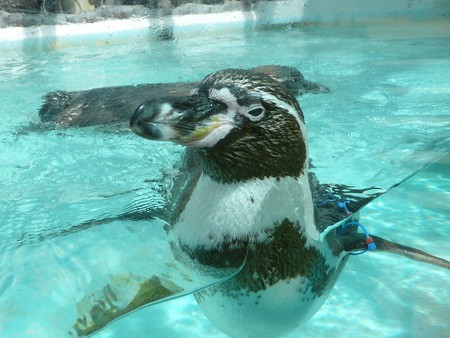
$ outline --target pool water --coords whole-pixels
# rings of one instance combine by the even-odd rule
[[[172,41],[154,42],[143,32],[136,32],[125,41],[112,35],[106,40],[74,38],[68,41],[53,39],[33,39],[2,45],[0,56],[0,157],[0,337],[65,337],[73,322],[78,301],[105,285],[108,276],[133,273],[149,277],[157,269],[165,269],[171,252],[159,221],[116,221],[83,228],[79,224],[120,214],[130,204],[144,201],[155,209],[161,208],[163,202],[159,190],[165,177],[164,170],[170,169],[179,157],[183,148],[170,144],[148,142],[122,129],[96,127],[25,133],[23,127],[39,121],[37,113],[45,93],[54,90],[83,90],[97,87],[156,82],[196,81],[214,70],[233,67],[248,68],[265,64],[278,64],[298,67],[307,79],[329,86],[331,93],[298,97],[309,129],[310,151],[320,181],[363,187],[375,186],[388,188],[428,164],[434,163],[397,188],[367,206],[362,213],[362,222],[375,234],[450,260],[450,155],[434,161],[450,151],[450,24],[449,20],[428,22],[385,22],[381,24],[288,26],[244,32],[219,32],[213,26],[199,34],[181,33]],[[371,253],[351,258],[329,299],[313,319],[289,337],[359,336],[364,337],[445,337],[450,329],[450,276],[447,270],[388,254]],[[142,309],[113,323],[94,337],[224,337],[203,316],[191,295]],[[199,277],[193,281],[193,288],[207,282]]]

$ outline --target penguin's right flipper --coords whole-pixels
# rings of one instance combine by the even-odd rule
[[[93,292],[87,295],[76,304],[77,308],[78,316],[69,333],[79,337],[88,336],[100,330],[119,318],[141,307],[151,303],[155,303],[171,297],[183,291],[178,285],[158,276],[153,276],[150,278],[145,278],[131,274],[126,275],[119,275],[109,276],[109,281],[104,287]]]
[[[241,265],[228,268],[206,269],[199,274],[192,269],[186,268],[185,265],[198,264],[182,253],[176,243],[172,243],[172,247],[176,250],[178,259],[184,262],[180,264],[175,258],[165,263],[166,267],[160,271],[154,271],[158,274],[148,278],[131,273],[110,275],[107,279],[106,285],[86,292],[84,297],[78,301],[76,305],[77,317],[69,331],[69,335],[81,337],[89,336],[103,329],[116,320],[144,307],[152,305],[188,295],[228,280],[241,271],[245,262],[246,254],[241,257]]]

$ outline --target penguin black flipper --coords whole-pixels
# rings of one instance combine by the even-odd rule
[[[103,329],[117,320],[145,307],[174,299],[198,292],[214,285],[222,283],[232,278],[243,268],[244,261],[241,266],[232,270],[228,269],[221,272],[221,276],[218,275],[208,280],[205,276],[196,276],[185,273],[183,276],[185,280],[181,285],[167,278],[166,274],[145,277],[133,274],[121,275],[113,275],[109,276],[107,285],[88,294],[77,303],[77,308],[78,316],[72,326],[68,331],[71,336],[84,337],[89,336]],[[189,280],[193,277],[200,277],[199,280]]]
[[[326,238],[327,234],[335,229],[341,231],[343,224],[354,221],[359,219],[359,212],[368,204],[375,199],[390,192],[433,164],[439,161],[439,159],[425,165],[421,168],[404,178],[387,189],[372,187],[361,189],[339,184],[321,184],[317,178],[315,172],[309,172],[309,181],[313,198],[316,203],[316,224],[317,228],[321,233],[321,238]],[[447,269],[450,269],[450,262],[442,258],[434,256],[424,251],[388,240],[379,236],[371,235],[376,247],[375,252],[385,252],[400,255],[421,262],[433,265]],[[367,250],[366,235],[362,233],[357,233],[355,228],[351,231],[347,231],[338,237],[339,241],[336,245],[339,250],[350,253],[360,252]],[[312,171],[315,167],[311,164]]]
[[[393,242],[378,236],[370,235],[376,245],[376,250],[373,252],[385,252],[400,255],[411,259],[417,261],[433,265],[450,270],[450,262],[442,258],[434,256],[418,249]],[[353,233],[341,236],[340,240],[344,250],[348,252],[356,252],[364,250],[367,248],[365,235],[361,233]]]
[[[315,202],[316,222],[316,226],[319,232],[323,232],[329,227],[343,220],[348,216],[348,212],[355,213],[368,204],[376,198],[387,192],[382,189],[375,187],[371,187],[363,189],[356,188],[344,185],[334,184],[321,184],[317,178],[315,173],[309,171],[309,182],[313,199]],[[338,202],[345,203],[345,208],[336,206]]]
[[[316,228],[321,233],[321,237],[332,229],[337,227],[337,224],[342,221],[351,214],[356,214],[372,201],[390,192],[428,168],[434,164],[439,162],[445,155],[443,155],[423,165],[422,167],[399,180],[386,189],[372,186],[367,188],[357,188],[341,184],[325,184],[320,182],[314,171],[314,166],[310,164],[312,169],[309,173],[309,182],[313,199],[316,209]]]

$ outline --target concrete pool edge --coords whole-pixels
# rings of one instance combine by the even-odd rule
[[[408,19],[412,20],[435,19],[444,20],[450,18],[450,2],[435,0],[422,0],[412,3],[407,1],[393,2],[389,0],[380,0],[376,4],[370,0],[347,0],[337,3],[326,0],[284,0],[280,1],[258,2],[249,11],[237,10],[229,10],[221,12],[192,14],[181,14],[159,17],[139,17],[128,19],[109,19],[88,23],[71,23],[25,27],[9,27],[0,29],[0,43],[12,44],[29,39],[37,39],[48,38],[60,40],[68,40],[79,37],[85,38],[89,36],[98,40],[110,40],[113,34],[136,32],[148,29],[151,37],[155,30],[162,28],[170,29],[172,34],[193,33],[209,33],[212,29],[217,32],[233,30],[241,33],[256,27],[275,25],[292,24],[349,23],[393,19]]]
[[[56,37],[62,38],[93,35],[106,38],[115,33],[139,31],[143,29],[156,29],[159,27],[168,27],[175,31],[199,31],[213,24],[219,28],[230,26],[238,28],[248,22],[249,18],[253,18],[253,13],[237,12],[229,12],[210,14],[197,14],[178,16],[174,16],[159,18],[134,18],[122,20],[118,19],[109,19],[92,23],[83,23],[56,25],[49,25],[26,27],[11,27],[0,29],[0,42],[10,42],[33,38]],[[201,22],[200,24],[198,18],[202,18]]]

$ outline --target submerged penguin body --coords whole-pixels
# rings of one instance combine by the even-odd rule
[[[321,238],[308,175],[308,156],[307,133],[302,112],[296,100],[284,85],[270,77],[250,71],[232,69],[214,73],[207,77],[192,91],[192,95],[184,98],[163,98],[144,103],[136,111],[131,121],[131,127],[137,134],[152,140],[167,140],[191,147],[191,156],[197,157],[197,175],[184,189],[175,204],[170,231],[184,252],[203,265],[216,268],[242,267],[239,273],[227,281],[197,293],[196,298],[205,314],[220,330],[233,337],[276,337],[288,332],[309,319],[323,304],[346,260],[346,253],[341,245],[336,230],[331,230],[325,238]]]

